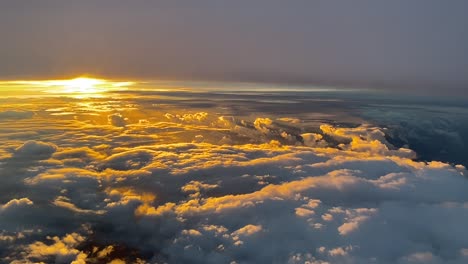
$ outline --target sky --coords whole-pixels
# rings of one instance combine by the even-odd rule
[[[0,79],[40,79],[77,76],[83,74],[113,78],[235,81],[375,88],[390,91],[464,96],[468,82],[468,15],[468,2],[463,0],[441,1],[434,0],[354,1],[268,1],[264,0],[244,1],[216,1],[212,0],[190,1],[107,0],[95,1],[24,0],[24,1],[0,1]]]

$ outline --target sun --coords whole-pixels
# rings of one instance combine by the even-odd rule
[[[102,79],[89,78],[85,77],[79,77],[74,79],[62,80],[54,80],[40,81],[43,86],[59,89],[57,90],[62,93],[79,94],[90,94],[102,92],[107,90],[106,87],[111,87],[116,83]]]
[[[95,93],[100,91],[99,86],[105,83],[106,81],[104,80],[88,78],[82,77],[81,77],[69,80],[57,81],[59,86],[61,85],[65,88],[65,92],[78,93]]]

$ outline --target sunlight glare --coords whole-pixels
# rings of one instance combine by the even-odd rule
[[[96,79],[95,79],[80,77],[81,78],[76,78],[71,80],[57,81],[52,85],[62,86],[65,88],[65,92],[78,93],[94,93],[99,91],[98,86],[101,85],[107,81]]]
[[[104,93],[114,90],[122,90],[129,86],[136,84],[128,81],[122,82],[108,80],[84,77],[78,77],[73,79],[55,80],[20,81],[15,81],[3,82],[4,85],[12,84],[17,85],[26,86],[30,89],[41,89],[44,93],[63,95],[67,95],[75,97],[82,97],[99,96]]]

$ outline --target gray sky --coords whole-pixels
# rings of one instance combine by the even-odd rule
[[[225,80],[382,87],[382,89],[457,95],[465,95],[468,86],[468,0],[396,0],[342,1],[330,0],[316,1],[244,0],[232,1],[208,0],[189,1],[113,0],[28,0],[16,1],[0,0],[0,79],[29,78],[46,78],[87,74],[120,78]]]

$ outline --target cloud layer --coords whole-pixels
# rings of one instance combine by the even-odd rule
[[[0,256],[3,261],[13,263],[309,263],[465,263],[468,259],[468,234],[464,227],[468,219],[468,184],[465,167],[436,161],[416,162],[417,153],[407,148],[396,148],[387,141],[385,129],[366,124],[354,126],[326,123],[316,127],[296,117],[254,114],[247,116],[221,114],[211,108],[183,108],[176,101],[171,105],[147,104],[146,98],[137,99],[130,104],[123,98],[111,103],[100,100],[70,100],[66,98],[51,98],[46,108],[38,105],[27,115],[10,112],[1,121],[1,136],[5,143],[2,147],[0,165]],[[3,107],[15,109],[28,106],[21,102]]]

